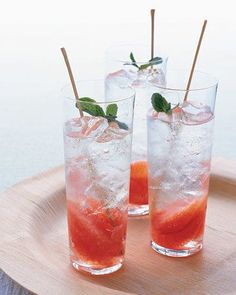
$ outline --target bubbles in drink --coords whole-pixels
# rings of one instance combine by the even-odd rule
[[[122,203],[127,197],[128,186],[127,179],[129,176],[129,168],[130,154],[127,152],[131,143],[131,132],[120,128],[116,122],[108,123],[106,118],[84,116],[83,118],[72,119],[66,123],[64,132],[65,140],[66,171],[67,183],[67,192],[68,198],[77,200],[81,197],[89,197],[106,200],[110,207],[114,207]]]
[[[211,149],[214,117],[208,106],[202,105],[197,105],[189,101],[179,108],[181,109],[175,109],[172,115],[168,115],[164,113],[157,113],[154,111],[149,111],[148,118],[149,158],[150,180],[151,188],[153,194],[158,194],[160,201],[164,199],[159,196],[164,191],[166,195],[165,200],[168,204],[168,199],[191,199],[195,196],[202,196],[207,189],[206,183],[208,180],[208,176],[210,167]],[[199,186],[201,189],[199,192]]]
[[[163,71],[155,66],[149,67],[140,71],[138,68],[130,64],[126,64],[123,69],[109,74],[106,79],[107,94],[109,91],[109,86],[114,86],[125,87],[130,86],[134,87],[136,92],[133,125],[132,154],[132,167],[138,167],[139,173],[135,173],[136,169],[131,169],[130,187],[129,200],[131,205],[130,206],[129,214],[136,214],[136,210],[137,206],[147,205],[147,197],[148,193],[147,184],[147,169],[141,168],[142,174],[139,168],[140,163],[144,163],[143,167],[147,167],[147,144],[146,137],[147,139],[146,122],[146,108],[147,102],[150,98],[150,94],[147,85],[147,77],[152,74],[153,82],[157,84],[164,85],[165,83],[165,76]],[[146,207],[138,211],[139,213],[143,212],[147,213],[148,209]],[[141,184],[143,186],[138,188],[136,184]]]

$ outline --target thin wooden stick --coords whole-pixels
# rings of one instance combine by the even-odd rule
[[[63,48],[65,47],[61,48],[61,51],[63,55],[64,59],[68,72],[72,86],[73,90],[76,100],[77,104],[79,109],[80,117],[83,117],[83,112],[80,106],[79,99],[79,97],[75,82],[71,68],[67,54],[65,48]]]
[[[151,59],[153,59],[154,55],[154,33],[155,17],[155,9],[151,9],[150,13],[151,11]]]
[[[207,20],[205,20],[203,25],[202,28],[200,36],[197,47],[194,58],[190,74],[189,79],[187,85],[186,92],[185,94],[184,101],[188,101],[187,100],[188,93],[190,88],[193,75],[194,71],[198,56],[202,41],[205,30],[207,24]]]

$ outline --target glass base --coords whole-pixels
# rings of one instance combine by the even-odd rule
[[[151,240],[151,245],[152,249],[156,251],[157,253],[168,256],[173,257],[185,257],[190,256],[195,254],[201,250],[203,246],[202,243],[194,243],[196,244],[195,246],[190,248],[191,249],[180,250],[176,250],[163,247],[159,245],[152,241]]]
[[[78,261],[72,260],[72,265],[75,269],[79,271],[83,271],[89,273],[93,275],[103,275],[110,274],[117,271],[118,270],[122,267],[122,263],[121,262],[117,264],[110,267],[102,267],[104,268],[99,267],[95,267],[90,265],[91,264],[82,263]]]
[[[141,216],[149,214],[149,205],[141,205],[129,204],[128,211],[128,216]]]

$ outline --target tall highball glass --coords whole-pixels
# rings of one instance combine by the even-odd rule
[[[128,84],[135,88],[136,94],[134,114],[133,142],[132,147],[132,153],[131,174],[130,183],[129,206],[129,215],[143,215],[148,213],[148,193],[147,170],[147,140],[146,117],[146,112],[148,95],[148,91],[146,82],[149,75],[152,74],[155,78],[156,84],[165,85],[165,77],[167,62],[167,57],[161,55],[155,56],[153,63],[148,61],[150,61],[150,52],[149,48],[144,46],[130,44],[132,45],[124,45],[113,47],[107,50],[106,57],[106,81],[110,84]]]
[[[186,87],[189,71],[174,71],[168,70],[165,87],[157,86],[151,75],[148,79],[150,95],[154,104],[150,105],[147,116],[148,136],[149,194],[151,233],[151,246],[157,252],[165,255],[177,257],[189,256],[197,252],[202,248],[209,186],[214,119],[214,112],[217,89],[217,80],[209,75],[201,72],[195,72],[190,90],[186,93]],[[158,111],[158,107],[163,108],[157,102],[163,102],[163,97],[170,105],[170,112]],[[184,101],[185,95],[187,99]]]
[[[124,260],[127,220],[130,168],[134,98],[134,90],[129,87],[110,87],[106,89],[104,80],[100,81],[82,81],[77,84],[80,97],[79,101],[75,100],[70,86],[66,87],[63,91],[65,97],[64,102],[65,115],[64,126],[64,141],[67,211],[71,263],[77,269],[97,275],[112,273],[121,267]],[[78,103],[83,110],[84,116],[80,117]]]

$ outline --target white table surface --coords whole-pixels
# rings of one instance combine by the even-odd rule
[[[0,18],[0,125],[0,187],[1,191],[21,180],[39,172],[63,163],[63,156],[61,122],[61,107],[60,90],[64,84],[68,83],[68,78],[59,49],[62,45],[67,48],[77,79],[81,79],[102,77],[104,72],[104,65],[103,60],[105,49],[115,43],[138,43],[149,44],[149,8],[156,8],[158,17],[158,35],[157,46],[161,45],[162,50],[170,57],[168,66],[178,68],[189,68],[202,23],[204,18],[208,18],[209,22],[201,51],[197,68],[215,75],[220,81],[216,107],[216,117],[213,155],[236,159],[236,129],[235,125],[236,103],[235,87],[236,71],[236,25],[234,1],[209,1],[199,0],[195,2],[184,0],[175,1],[167,0],[153,1],[141,1],[129,0],[109,1],[105,0],[95,1],[44,1],[37,2],[24,0],[14,3],[14,10],[11,1],[1,5]],[[30,294],[0,271],[0,295],[23,295]]]

